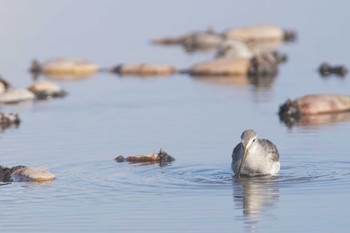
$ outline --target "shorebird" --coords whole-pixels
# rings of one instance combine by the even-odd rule
[[[239,178],[241,174],[249,176],[266,175],[273,175],[278,173],[280,169],[280,164],[279,153],[276,146],[268,139],[258,139],[255,131],[250,129],[244,131],[241,136],[241,142],[237,144],[233,151],[232,156],[232,162],[231,167],[237,178]]]

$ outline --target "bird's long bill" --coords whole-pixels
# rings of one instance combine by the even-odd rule
[[[242,167],[247,155],[248,149],[246,148],[244,148],[244,154],[241,160],[241,161],[236,177],[239,178],[240,176]]]

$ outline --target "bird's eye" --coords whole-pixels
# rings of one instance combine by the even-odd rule
[[[254,143],[256,140],[257,139],[253,139],[252,143]]]

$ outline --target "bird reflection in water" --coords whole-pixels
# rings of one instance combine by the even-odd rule
[[[243,177],[239,179],[234,179],[233,190],[233,196],[236,208],[238,209],[242,209],[243,215],[236,216],[238,219],[243,220],[245,227],[247,231],[252,232],[258,230],[258,226],[259,222],[267,218],[273,218],[269,210],[275,207],[279,199],[278,177],[274,176],[259,176],[255,177]]]

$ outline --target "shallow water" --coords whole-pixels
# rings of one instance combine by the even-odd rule
[[[288,54],[288,63],[281,65],[277,78],[258,84],[251,83],[245,78],[230,80],[197,79],[181,75],[154,78],[124,77],[108,74],[100,74],[85,80],[73,82],[56,82],[70,93],[66,98],[1,107],[2,112],[19,112],[22,122],[19,127],[4,130],[0,135],[0,157],[2,166],[28,165],[46,167],[58,177],[55,181],[44,183],[19,182],[2,184],[0,188],[1,198],[0,230],[23,232],[102,231],[141,232],[346,232],[349,228],[350,159],[347,138],[350,127],[350,118],[347,114],[305,120],[290,127],[279,121],[277,114],[278,106],[288,98],[314,93],[349,94],[349,78],[321,78],[316,71],[321,61],[349,66],[350,56],[347,47],[350,35],[347,30],[349,2],[344,1],[336,4],[309,2],[304,3],[268,1],[243,4],[239,1],[224,1],[219,4],[191,0],[185,3],[156,1],[149,2],[121,1],[28,1],[22,2],[4,1],[0,13],[0,24],[3,30],[0,59],[1,75],[16,87],[26,87],[33,81],[27,70],[32,59],[36,57],[40,61],[55,57],[72,57],[85,58],[107,67],[124,62],[164,62],[184,69],[197,62],[213,58],[213,53],[185,53],[182,48],[154,46],[149,43],[150,39],[168,35],[175,35],[212,26],[220,32],[228,28],[261,23],[273,23],[298,31],[298,39],[295,43],[285,44],[279,50]],[[239,141],[241,133],[246,128],[254,128],[261,138],[268,138],[276,144],[281,155],[281,171],[278,177],[244,178],[236,182],[230,167],[232,150]],[[170,165],[115,163],[115,156],[156,152],[161,148],[177,159]]]

